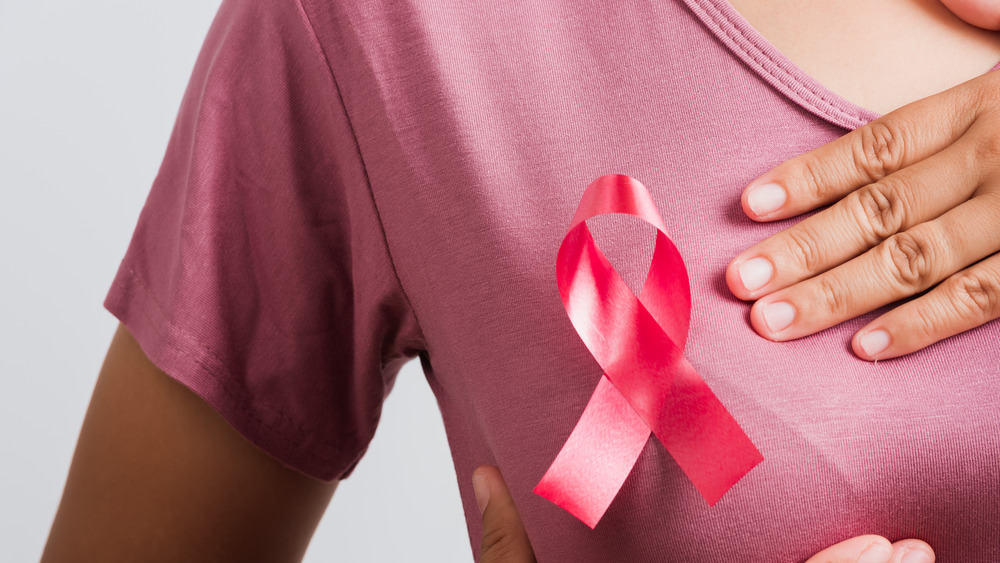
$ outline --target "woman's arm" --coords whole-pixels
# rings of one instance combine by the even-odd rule
[[[124,326],[119,325],[100,373],[73,458],[63,496],[42,558],[42,563],[100,561],[184,561],[188,563],[228,561],[299,561],[337,485],[323,482],[293,471],[267,455],[241,436],[207,403],[153,365]]]

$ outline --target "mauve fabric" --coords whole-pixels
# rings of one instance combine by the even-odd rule
[[[419,355],[443,415],[467,518],[472,552],[478,557],[480,523],[470,477],[476,465],[497,463],[506,477],[540,561],[799,561],[840,540],[868,533],[928,540],[943,563],[1000,560],[999,323],[990,323],[909,356],[872,364],[850,353],[849,337],[878,311],[796,342],[772,343],[754,334],[747,321],[749,305],[730,296],[722,277],[735,254],[792,223],[757,224],[742,215],[738,196],[747,182],[785,159],[825,143],[877,116],[827,91],[772,48],[723,0],[648,3],[535,0],[457,4],[431,1],[223,0],[194,69],[163,162],[104,306],[130,329],[154,363],[205,399],[247,438],[290,467],[321,479],[347,478],[368,445],[400,364]],[[650,440],[617,498],[594,531],[531,491],[565,442],[602,374],[561,307],[555,276],[555,255],[586,185],[608,173],[629,174],[648,186],[688,267],[694,304],[686,355],[766,457],[711,509],[656,440]],[[635,221],[598,219],[592,225],[599,243],[632,286],[638,285],[648,264],[653,234]]]

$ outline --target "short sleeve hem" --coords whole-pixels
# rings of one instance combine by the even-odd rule
[[[303,426],[277,409],[256,399],[239,383],[239,379],[227,374],[225,363],[209,348],[170,322],[136,273],[127,268],[121,268],[104,302],[104,307],[128,329],[152,363],[174,380],[182,384],[209,404],[241,435],[271,457],[288,467],[313,478],[331,482],[350,473],[359,459],[344,460],[317,438],[318,433]],[[333,468],[347,466],[346,470],[338,472]],[[244,406],[254,405],[254,412]]]

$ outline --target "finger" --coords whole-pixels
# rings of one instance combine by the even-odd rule
[[[1000,229],[996,229],[996,218],[1000,213],[1000,193],[980,195],[937,218],[895,235],[864,254],[823,274],[768,295],[757,301],[751,309],[751,323],[761,335],[774,340],[788,340],[809,335],[882,306],[923,291],[968,265],[994,253],[1000,246]]]
[[[977,117],[982,106],[979,102],[979,90],[995,87],[998,76],[983,76],[967,83],[906,105],[827,144],[784,162],[751,182],[740,197],[744,211],[751,219],[767,221],[791,217],[838,200],[858,187],[871,183],[939,152],[960,138]]]
[[[920,540],[912,539],[907,539],[892,543],[893,553],[889,563],[934,563],[936,559],[933,549],[926,543]]]
[[[751,299],[791,285],[837,266],[864,252],[892,235],[938,217],[971,197],[983,180],[986,171],[967,172],[969,158],[979,150],[972,141],[960,141],[931,157],[852,192],[828,209],[805,219],[793,226],[764,240],[743,252],[732,261],[727,269],[726,280],[733,294],[744,299]]]
[[[925,295],[899,306],[876,319],[857,332],[852,340],[852,348],[859,357],[870,360],[891,358],[911,353],[924,348],[938,341],[979,326],[1000,317],[1000,253],[994,255],[953,275]]]
[[[953,13],[958,17],[970,24],[984,29],[993,30],[1000,30],[1000,4],[994,1],[986,0],[941,0],[944,5]]]
[[[892,547],[889,541],[882,537],[874,535],[866,535],[853,538],[834,545],[818,553],[804,563],[889,563],[892,552]]]
[[[473,486],[482,515],[482,539],[480,559],[481,563],[534,563],[536,560],[525,529],[512,497],[498,468],[491,466],[481,466],[473,472]]]

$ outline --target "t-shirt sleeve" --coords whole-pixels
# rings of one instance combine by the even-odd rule
[[[324,52],[297,0],[223,0],[200,51],[162,162],[104,306],[127,327],[154,364],[203,398],[254,444],[289,467],[322,480],[343,479],[353,470],[373,435],[383,401],[400,366],[424,348],[419,327],[395,273],[356,140],[328,62],[336,54]]]

